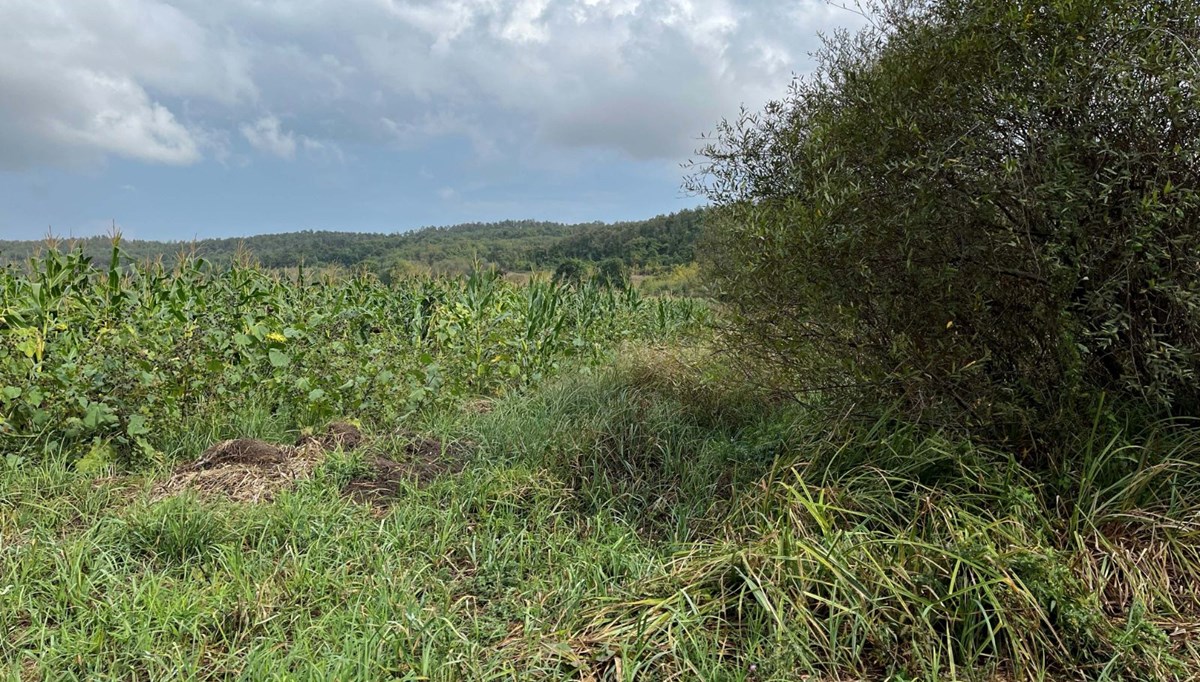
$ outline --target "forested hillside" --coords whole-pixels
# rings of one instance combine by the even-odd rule
[[[477,262],[507,270],[552,268],[567,257],[598,261],[616,257],[633,269],[648,271],[692,261],[693,245],[699,233],[703,209],[694,209],[644,220],[609,224],[603,223],[567,224],[528,220],[462,224],[450,227],[430,227],[406,233],[380,234],[312,230],[240,238],[208,239],[192,242],[123,240],[122,251],[133,261],[170,257],[186,250],[217,264],[231,263],[243,250],[267,268],[284,268],[304,264],[310,266],[362,267],[382,275],[417,271],[466,272]],[[0,241],[0,262],[23,262],[46,244],[40,241]],[[98,265],[106,265],[112,251],[110,238],[101,236],[78,240],[83,249]]]

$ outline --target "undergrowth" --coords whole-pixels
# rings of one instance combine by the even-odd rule
[[[185,495],[157,501],[148,493],[167,467],[96,479],[65,465],[71,454],[49,452],[37,465],[7,466],[0,475],[0,670],[11,679],[464,679],[949,680],[1186,680],[1200,675],[1200,461],[1200,437],[1190,423],[1164,423],[1134,432],[1099,420],[1067,467],[1033,471],[1014,455],[894,422],[844,418],[754,392],[701,351],[676,349],[631,351],[617,367],[580,371],[474,409],[432,412],[404,427],[471,447],[469,465],[459,473],[405,484],[382,506],[356,504],[341,494],[343,484],[366,466],[361,455],[337,452],[309,479],[265,504],[240,504]],[[177,436],[181,458],[211,436],[235,427],[214,417]],[[264,415],[242,414],[238,424],[280,441],[292,437]],[[367,433],[382,456],[403,446],[391,433]]]

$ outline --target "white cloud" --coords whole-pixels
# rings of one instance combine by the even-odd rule
[[[745,103],[752,107],[783,93],[792,72],[808,68],[800,56],[817,47],[816,31],[860,23],[859,17],[818,0],[756,3],[712,0],[307,0],[303,2],[247,2],[233,0],[7,0],[0,4],[0,168],[83,163],[114,155],[153,163],[188,164],[206,156],[222,161],[243,158],[246,147],[285,159],[303,155],[343,159],[345,145],[392,143],[412,150],[450,136],[467,139],[479,160],[486,161],[587,146],[644,159],[678,160],[693,150],[696,136]]]
[[[142,87],[129,78],[83,69],[62,71],[51,81],[36,69],[24,72],[22,65],[0,58],[0,167],[19,168],[49,161],[70,165],[97,160],[107,154],[166,164],[186,164],[195,162],[200,156],[195,138],[170,110],[152,99]]]
[[[300,137],[300,143],[309,158],[327,161],[335,161],[339,163],[345,163],[347,158],[340,146],[332,142],[316,140],[305,136]]]
[[[61,110],[32,123],[32,132],[50,143],[67,148],[91,149],[146,161],[173,164],[190,164],[200,159],[196,141],[187,128],[176,120],[174,114],[162,105],[152,101],[140,86],[128,79],[81,71],[70,78],[71,94],[86,104],[88,108],[79,110]]]
[[[227,105],[254,93],[237,45],[212,33],[169,5],[151,0],[72,2],[68,0],[6,0],[0,7],[0,168],[19,168],[49,163],[75,165],[114,155],[153,163],[190,164],[201,158],[200,147],[191,127],[177,116],[179,110],[165,103],[166,98],[194,97]]]
[[[262,152],[286,159],[294,159],[297,145],[294,133],[283,131],[279,119],[273,116],[267,116],[259,119],[252,124],[244,124],[239,128],[242,134],[252,147]]]
[[[409,120],[397,121],[385,116],[380,119],[380,123],[398,145],[404,148],[415,148],[432,140],[448,137],[460,137],[469,140],[477,157],[487,159],[495,157],[499,152],[496,141],[489,137],[480,123],[464,115],[446,111],[439,112],[426,112]]]
[[[499,34],[503,39],[519,43],[546,43],[549,39],[549,29],[541,20],[549,4],[549,0],[516,0],[506,21],[501,28]]]
[[[345,162],[345,155],[337,144],[327,141],[323,141],[285,130],[280,120],[274,114],[261,117],[252,123],[242,124],[238,129],[252,148],[260,152],[288,160],[295,159],[298,150],[303,150],[309,158]]]

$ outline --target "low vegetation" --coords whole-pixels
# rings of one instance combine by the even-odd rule
[[[535,278],[525,285],[511,285],[494,272],[479,272],[465,278],[411,279],[387,285],[368,274],[344,279],[306,277],[302,269],[294,279],[244,265],[219,270],[187,257],[174,266],[120,267],[117,243],[108,269],[95,269],[81,251],[46,253],[23,269],[12,267],[0,273],[0,337],[0,442],[9,458],[38,458],[45,449],[88,450],[87,466],[158,457],[184,447],[175,435],[211,415],[266,406],[295,426],[316,424],[337,415],[356,415],[372,426],[390,425],[418,411],[473,396],[488,396],[519,388],[556,373],[563,364],[598,362],[621,339],[665,339],[703,321],[708,309],[693,300],[643,299],[636,290],[583,282],[570,287]]]
[[[310,679],[798,679],[1189,679],[1200,673],[1200,543],[1198,437],[1183,424],[1167,424],[1140,438],[1101,423],[1079,446],[1079,467],[1040,475],[1003,453],[885,421],[840,420],[749,390],[718,356],[702,349],[629,350],[614,367],[552,378],[530,391],[418,413],[399,430],[368,430],[358,447],[329,449],[309,475],[294,481],[272,478],[271,502],[238,502],[243,487],[162,495],[195,463],[151,465],[115,477],[81,473],[63,454],[4,468],[0,481],[0,634],[0,667],[20,679]],[[285,418],[259,405],[189,423],[183,442],[209,443],[234,434],[288,445],[299,436]],[[453,460],[453,466],[434,464],[429,445]]]

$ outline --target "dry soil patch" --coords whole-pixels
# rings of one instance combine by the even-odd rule
[[[444,442],[413,434],[406,434],[408,440],[397,460],[377,455],[371,463],[371,472],[353,480],[344,487],[343,494],[357,502],[384,506],[388,499],[397,496],[403,484],[410,481],[421,487],[445,475],[460,473],[466,466],[470,453],[470,445],[462,442]]]

